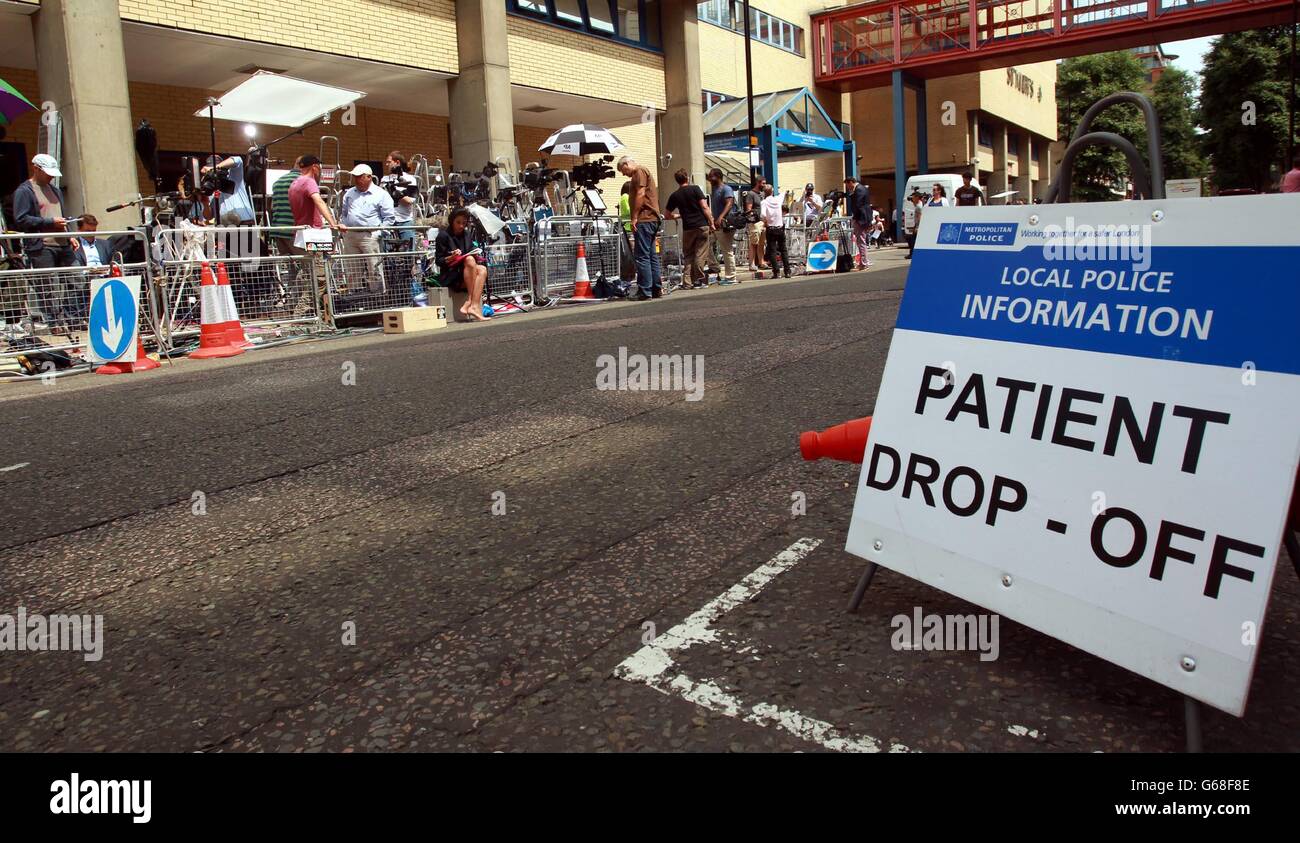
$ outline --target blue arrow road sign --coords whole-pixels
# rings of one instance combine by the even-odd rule
[[[109,362],[122,359],[134,348],[138,319],[136,295],[132,288],[138,289],[138,278],[129,279],[112,277],[101,280],[92,294],[89,318],[89,338],[93,358],[103,362]]]
[[[807,252],[806,265],[809,272],[816,272],[834,271],[837,263],[838,251],[837,244],[832,241],[817,241],[809,245]]]

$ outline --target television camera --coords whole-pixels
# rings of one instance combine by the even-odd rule
[[[583,188],[595,188],[599,182],[615,176],[615,171],[611,164],[615,157],[611,155],[606,155],[597,160],[574,166],[571,171],[571,182]]]

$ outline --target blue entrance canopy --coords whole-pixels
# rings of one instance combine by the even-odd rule
[[[801,87],[754,96],[754,130],[760,155],[760,171],[773,187],[777,188],[777,161],[782,158],[794,158],[826,153],[843,154],[846,174],[854,169],[856,162],[856,143],[845,138],[839,126],[830,117],[809,88]],[[743,98],[718,102],[703,114],[705,152],[742,151],[749,149],[747,100]]]

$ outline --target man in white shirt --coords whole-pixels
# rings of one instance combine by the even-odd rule
[[[790,269],[786,246],[785,231],[785,212],[780,195],[775,195],[770,185],[764,188],[765,195],[760,206],[760,216],[767,234],[768,262],[773,271],[773,278],[779,277],[782,273],[785,278],[790,278]]]
[[[815,192],[814,183],[808,183],[800,202],[803,208],[803,219],[806,226],[816,221],[824,206],[824,199]]]
[[[367,164],[358,164],[351,172],[355,184],[344,195],[341,208],[341,223],[348,228],[343,235],[343,253],[348,254],[364,254],[369,256],[363,264],[362,274],[371,293],[385,292],[380,244],[380,227],[392,224],[394,220],[394,206],[391,196],[374,182],[373,172]],[[357,228],[375,229],[357,232]]]

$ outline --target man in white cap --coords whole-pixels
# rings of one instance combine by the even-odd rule
[[[14,225],[17,230],[30,233],[67,231],[69,219],[64,216],[62,192],[51,182],[62,175],[55,158],[47,154],[38,154],[31,161],[31,177],[17,188],[13,196]],[[65,310],[62,301],[62,284],[56,274],[43,273],[29,278],[27,305],[32,320],[55,326]],[[30,267],[46,269],[73,265],[74,257],[69,238],[33,237],[22,240],[22,247]]]
[[[363,271],[367,285],[371,293],[383,293],[385,289],[380,252],[380,227],[393,224],[394,218],[394,205],[391,196],[375,183],[372,169],[366,164],[359,164],[351,170],[355,185],[345,192],[342,202],[340,222],[349,229],[343,235],[343,250],[345,254],[364,254],[372,256],[365,262]],[[371,229],[357,232],[356,228]]]

